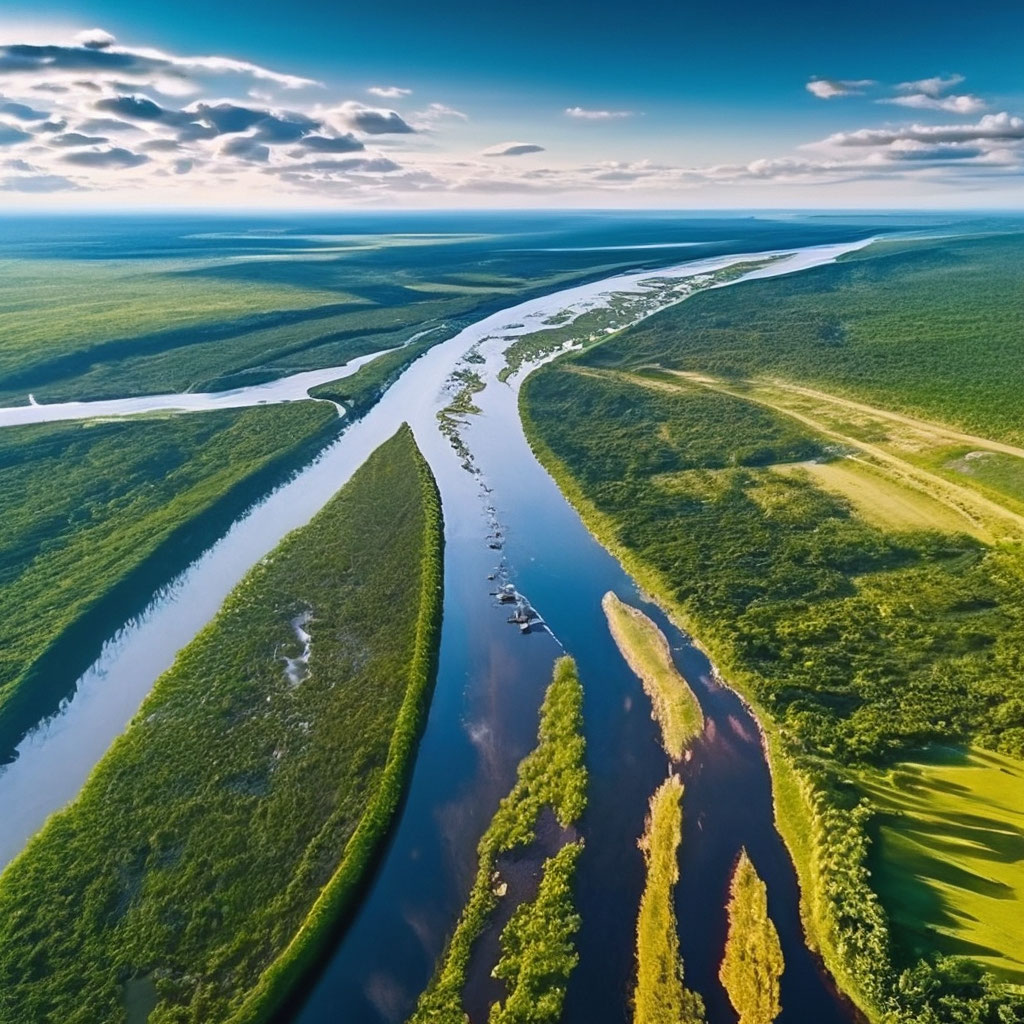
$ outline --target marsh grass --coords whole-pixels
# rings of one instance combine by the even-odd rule
[[[646,863],[647,877],[637,920],[636,947],[637,973],[633,999],[633,1024],[703,1024],[705,1017],[702,999],[684,986],[684,967],[679,948],[678,927],[674,907],[674,890],[679,877],[678,851],[682,835],[682,783],[676,775],[670,775],[660,786],[651,798],[646,830],[639,844]]]

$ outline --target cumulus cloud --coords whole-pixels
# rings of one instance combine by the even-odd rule
[[[506,142],[488,148],[482,151],[482,155],[488,157],[499,157],[518,156],[543,152],[545,147],[533,143],[513,142]]]
[[[372,86],[366,89],[366,92],[379,98],[392,100],[399,99],[412,94],[412,89],[392,85],[390,86]]]
[[[821,99],[826,99],[861,94],[867,88],[877,84],[872,80],[845,80],[815,77],[809,80],[805,87],[808,92]]]
[[[604,121],[628,118],[633,116],[634,111],[622,110],[588,109],[578,106],[565,108],[565,114],[570,117],[578,119],[594,121]]]
[[[844,147],[871,147],[888,146],[901,141],[909,141],[938,144],[945,143],[965,143],[983,141],[1018,141],[1024,139],[1024,119],[1004,112],[982,116],[976,123],[949,125],[934,125],[914,124],[876,129],[862,129],[851,132],[838,132],[829,136],[817,145]]]
[[[75,41],[84,47],[91,49],[96,49],[101,50],[110,48],[117,40],[111,33],[99,28],[93,28],[78,33],[75,37]]]
[[[86,135],[76,132],[70,132],[65,134],[55,135],[50,141],[51,145],[63,147],[71,147],[100,145],[105,144],[109,141],[107,137]]]
[[[74,72],[130,78],[183,77],[199,73],[215,75],[238,75],[272,83],[287,89],[298,89],[318,84],[312,79],[275,71],[254,63],[221,56],[177,56],[155,49],[116,46],[114,37],[100,30],[90,30],[84,39],[80,35],[77,46],[59,45],[11,44],[0,46],[0,77],[36,75],[52,77],[61,73]]]
[[[401,170],[401,165],[386,157],[357,157],[344,159],[324,159],[308,161],[295,165],[290,165],[286,170],[353,173],[390,173]]]
[[[437,101],[409,113],[391,109],[412,92],[397,85],[373,85],[366,91],[383,103],[378,107],[340,95],[301,92],[312,81],[230,57],[179,57],[156,49],[124,45],[99,28],[74,39],[0,45],[0,148],[0,190],[38,193],[81,190],[149,190],[150,194],[223,195],[248,199],[291,192],[354,202],[457,193],[538,197],[573,194],[656,195],[664,199],[683,190],[815,186],[865,180],[966,181],[1024,173],[1024,122],[1008,113],[982,115],[984,104],[976,95],[955,93],[959,75],[908,82],[885,89],[870,80],[812,79],[806,89],[823,100],[865,91],[895,111],[944,111],[956,125],[888,124],[835,133],[792,154],[710,166],[680,166],[627,157],[584,163],[514,158],[545,153],[544,146],[528,141],[505,141],[468,157],[444,153],[444,134],[454,127],[465,138],[466,113]],[[566,107],[562,116],[596,124],[641,115],[635,111]]]
[[[328,112],[327,120],[343,129],[353,130],[372,135],[414,133],[415,129],[406,122],[396,111],[369,107],[356,102],[350,101]]]
[[[900,83],[896,88],[900,91],[910,93],[920,93],[933,98],[939,97],[948,90],[964,82],[964,76],[960,74],[954,74],[947,77],[938,76]]]
[[[238,157],[244,160],[266,163],[270,156],[270,148],[253,137],[243,136],[227,140],[219,150],[222,155],[232,157]]]
[[[310,150],[326,153],[345,153],[363,150],[366,146],[350,133],[337,136],[309,135],[302,139],[302,145]]]

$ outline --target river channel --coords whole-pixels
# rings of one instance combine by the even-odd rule
[[[643,879],[643,861],[637,846],[650,796],[667,771],[647,700],[608,634],[599,602],[608,589],[645,609],[668,635],[678,667],[697,692],[708,723],[685,768],[684,826],[677,908],[688,983],[705,997],[710,1024],[731,1024],[736,1018],[716,978],[725,931],[724,907],[729,875],[743,845],[766,883],[785,958],[782,1024],[829,1024],[856,1019],[804,946],[795,873],[774,825],[769,775],[756,723],[734,692],[717,682],[706,657],[641,595],[616,560],[594,540],[527,446],[517,412],[518,375],[505,384],[496,381],[510,337],[538,330],[546,319],[567,308],[586,310],[624,292],[644,292],[643,282],[705,274],[751,256],[732,256],[617,277],[526,302],[474,324],[419,358],[368,414],[353,424],[307,468],[235,523],[227,534],[110,641],[60,711],[21,741],[16,760],[0,770],[0,801],[7,826],[0,840],[0,865],[12,858],[48,815],[74,797],[90,771],[180,648],[209,620],[235,583],[288,532],[308,520],[402,421],[408,421],[438,480],[446,516],[445,609],[436,689],[409,790],[390,842],[357,912],[327,962],[287,1015],[301,1024],[397,1024],[409,1015],[457,918],[474,873],[476,842],[534,740],[539,704],[555,658],[565,650],[577,660],[584,687],[590,790],[577,892],[583,923],[564,1019],[572,1024],[628,1021],[635,920]],[[481,411],[462,430],[476,469],[470,473],[437,426],[436,414],[451,396],[450,375],[472,349],[486,361],[473,366],[489,384],[474,400]],[[547,623],[522,636],[491,595],[495,577],[512,581]],[[803,269],[835,258],[857,244],[799,250],[754,273],[761,277]]]

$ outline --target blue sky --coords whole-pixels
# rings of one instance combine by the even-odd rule
[[[459,2],[370,4],[300,0],[177,0],[167,3],[90,0],[39,5],[6,0],[0,18],[0,206],[219,205],[821,207],[892,206],[1019,207],[1024,196],[1024,89],[1019,41],[1024,37],[1024,3],[961,3],[863,0],[857,4],[635,2],[627,4],[525,2],[512,5]]]

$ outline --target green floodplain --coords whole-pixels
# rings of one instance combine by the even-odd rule
[[[753,703],[766,729],[778,820],[799,872],[806,932],[841,986],[877,1024],[1013,1024],[1024,1019],[1024,683],[1024,383],[1018,363],[1023,235],[877,243],[827,267],[704,293],[616,334],[615,307],[570,326],[555,320],[513,345],[508,368],[579,339],[588,347],[533,374],[521,403],[530,443],[594,532],[711,653],[726,678]],[[406,427],[313,519],[252,571],[159,683],[72,805],[54,817],[0,880],[0,1017],[14,1021],[268,1022],[350,908],[399,801],[430,691],[441,604],[441,515],[435,487]],[[431,260],[412,252],[427,242],[374,235],[336,256],[287,255],[258,262],[194,259],[18,262],[0,289],[0,403],[229,388],[388,349],[355,374],[313,392],[361,415],[423,351],[494,308],[621,267],[507,253],[481,267],[477,237],[434,238]],[[0,609],[7,627],[0,669],[0,740],[14,739],[59,687],[88,665],[104,637],[250,506],[339,432],[338,411],[326,401],[222,412],[8,428],[0,433]],[[478,846],[478,871],[461,917],[412,1020],[462,1024],[472,947],[491,928],[499,939],[493,974],[505,994],[488,1008],[490,1024],[559,1020],[579,924],[572,893],[586,789],[580,680],[570,659],[559,661],[542,709],[538,742]],[[637,921],[636,1022],[702,1020],[701,999],[685,988],[672,905],[684,797],[674,775],[653,795],[643,847],[648,879]],[[757,873],[740,859],[729,911],[734,922],[721,977],[745,1024],[775,1018],[778,969]],[[624,657],[644,683],[670,756],[678,760],[703,726],[699,708],[648,620],[609,600],[607,617]],[[537,887],[525,898],[505,888],[502,866],[527,858]],[[447,419],[472,411],[476,374],[468,370]]]
[[[55,815],[4,873],[0,885],[0,1015],[5,1021],[140,1022],[266,1021],[315,957],[354,898],[398,805],[431,692],[441,611],[441,511],[435,484],[407,426],[384,444],[309,524],[293,533],[243,579],[214,620],[183,650],[69,807]]]
[[[249,258],[247,249],[216,238],[145,238],[154,251],[128,249],[116,235],[83,258],[75,251],[67,258],[5,259],[0,284],[0,405],[23,404],[30,393],[42,402],[112,398],[146,394],[222,390],[259,383],[301,371],[340,365],[357,356],[401,346],[427,331],[434,342],[500,308],[586,280],[606,277],[630,265],[630,254],[514,248],[499,234],[452,231],[443,234],[369,234],[338,239],[316,236],[278,239],[278,249],[263,241],[258,260]]]
[[[1024,754],[1024,694],[1020,639],[1024,632],[1024,535],[1020,515],[1024,387],[1019,363],[1022,235],[873,245],[831,266],[706,293],[536,372],[524,385],[520,404],[533,448],[595,533],[710,651],[725,678],[750,698],[766,726],[779,824],[799,870],[807,935],[841,985],[875,1021],[999,1022],[1024,1017],[1019,924],[1024,886],[1019,790]]]

